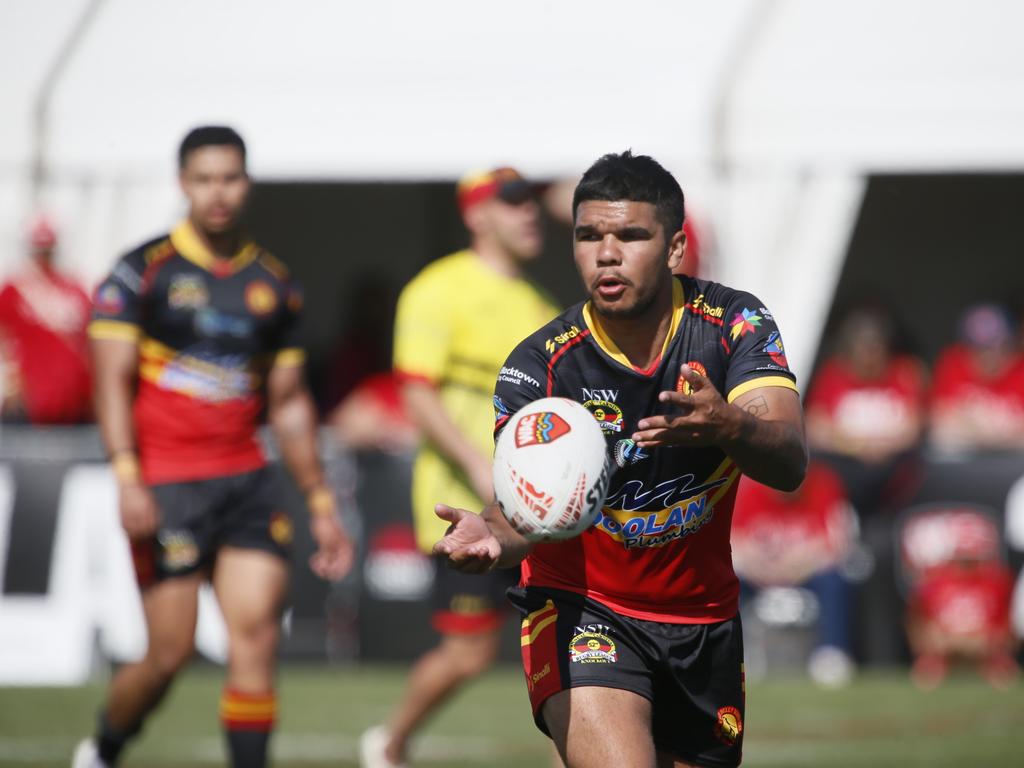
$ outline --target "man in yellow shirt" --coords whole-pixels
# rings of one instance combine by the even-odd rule
[[[557,313],[555,306],[520,273],[522,264],[539,256],[542,246],[540,212],[532,185],[511,168],[467,175],[458,183],[457,196],[463,220],[471,236],[471,248],[444,257],[427,266],[405,287],[399,301],[396,320],[394,366],[402,381],[403,400],[425,437],[413,471],[413,511],[418,545],[428,554],[447,526],[433,512],[440,499],[465,508],[479,508],[493,499],[491,464],[495,411],[502,407],[493,397],[494,381],[500,376],[516,382],[522,373],[501,368],[507,355],[521,340]],[[360,751],[363,768],[387,768],[403,765],[411,735],[457,687],[487,670],[497,653],[505,590],[518,579],[518,570],[492,572],[485,578],[464,575],[441,566],[435,575],[433,625],[442,637],[439,645],[418,659],[410,674],[407,689],[386,725],[369,730],[363,737]]]

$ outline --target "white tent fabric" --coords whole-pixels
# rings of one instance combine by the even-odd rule
[[[301,0],[285,3],[232,0],[104,0],[51,96],[45,155],[50,173],[41,198],[63,224],[66,255],[85,279],[94,280],[120,249],[168,225],[180,210],[174,185],[173,149],[184,131],[196,123],[222,121],[238,126],[251,144],[251,168],[257,178],[301,180],[454,179],[467,168],[511,161],[537,177],[576,174],[602,152],[629,147],[654,155],[674,171],[713,223],[722,251],[716,278],[755,291],[778,315],[797,374],[807,373],[862,192],[866,172],[1024,169],[1024,50],[1014,39],[1024,20],[1024,5],[1009,0],[847,1],[785,0],[522,2],[499,5],[456,0],[335,3]],[[18,257],[20,228],[29,209],[28,182],[33,150],[32,104],[48,66],[88,0],[8,0],[0,8],[0,97],[6,117],[0,124],[0,272],[10,269]]]

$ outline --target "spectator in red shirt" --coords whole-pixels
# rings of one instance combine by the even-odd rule
[[[817,683],[830,687],[839,686],[849,681],[854,671],[852,656],[852,625],[853,585],[842,575],[841,568],[856,542],[857,524],[840,477],[823,463],[811,461],[804,481],[798,490],[791,492],[778,491],[745,477],[741,479],[735,505],[731,539],[734,567],[743,584],[743,599],[751,598],[762,588],[803,586],[816,596],[819,607],[816,648],[808,660],[808,672]]]
[[[40,424],[65,424],[82,422],[90,417],[91,385],[87,351],[86,328],[91,307],[89,297],[78,284],[55,269],[54,256],[57,239],[55,230],[45,218],[38,218],[30,230],[31,261],[27,268],[13,276],[0,290],[0,337],[6,380],[0,405],[0,416],[4,421]]]
[[[936,364],[931,404],[931,438],[938,447],[950,450],[995,449],[1024,450],[1024,355],[1016,348],[1010,316],[1001,306],[989,304],[971,306],[964,314],[960,326],[960,342],[947,347],[941,354]]]
[[[909,495],[924,423],[925,375],[922,364],[912,356],[895,352],[892,324],[881,309],[865,307],[849,313],[840,325],[836,337],[836,351],[820,368],[812,384],[806,405],[808,441],[812,449],[840,473],[854,506],[861,515],[872,515],[880,507],[901,504]]]

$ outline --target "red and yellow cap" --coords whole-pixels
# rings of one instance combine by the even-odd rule
[[[456,195],[459,207],[463,213],[476,204],[495,198],[514,204],[522,203],[534,197],[535,193],[533,185],[526,181],[518,171],[508,166],[487,171],[477,171],[466,174],[458,183]]]

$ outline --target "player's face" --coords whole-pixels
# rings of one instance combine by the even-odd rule
[[[633,317],[641,315],[651,307],[659,293],[670,285],[671,271],[681,260],[686,236],[680,231],[667,238],[663,226],[657,218],[655,206],[650,203],[630,201],[584,201],[577,207],[574,231],[574,253],[576,265],[594,307],[599,313],[609,317]]]
[[[250,185],[242,155],[238,147],[213,145],[201,147],[189,153],[180,174],[180,185],[190,204],[192,221],[208,234],[215,235],[231,231],[237,227],[249,193]]]
[[[510,203],[496,198],[482,204],[486,227],[495,241],[508,253],[520,262],[536,258],[541,252],[543,245],[539,205],[533,198],[517,203]]]

